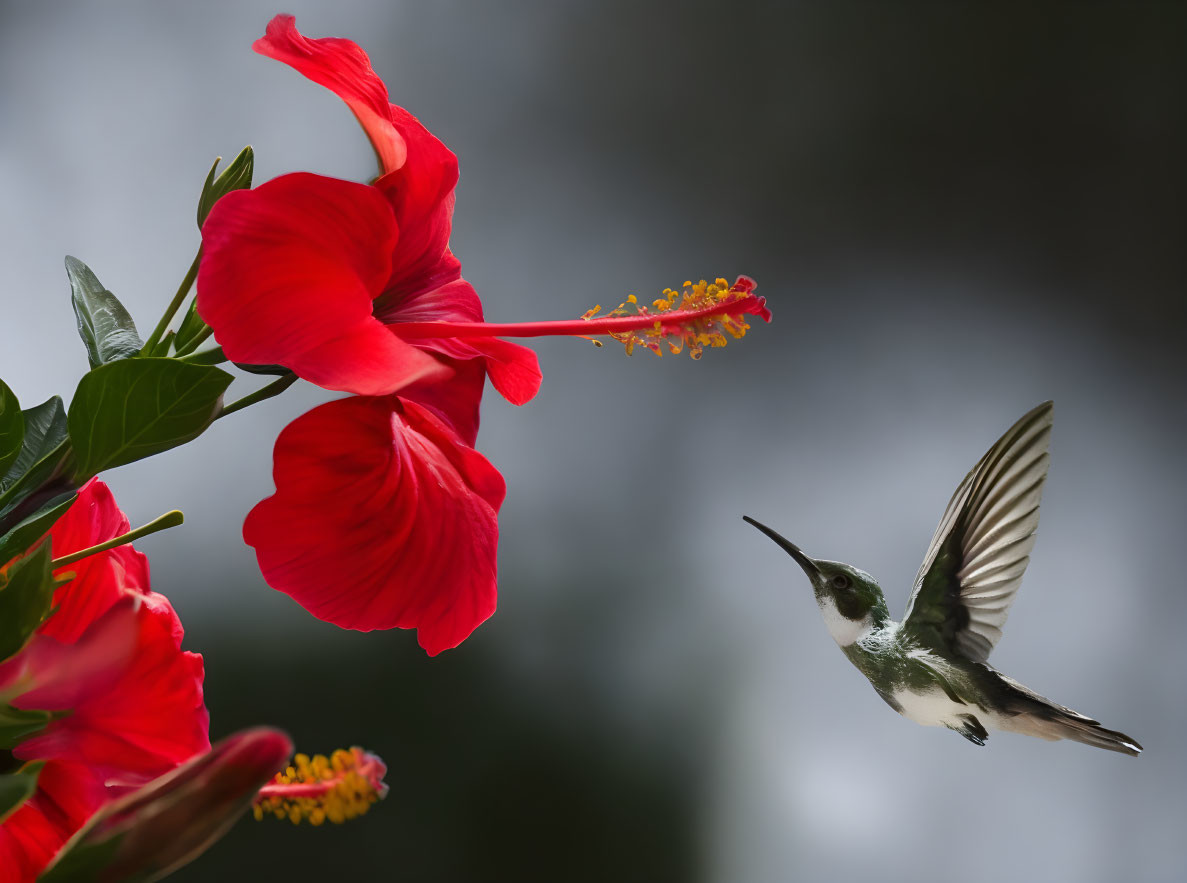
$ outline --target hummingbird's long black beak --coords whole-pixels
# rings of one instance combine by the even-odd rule
[[[787,552],[801,567],[810,578],[819,574],[819,569],[813,560],[807,556],[796,546],[777,532],[767,526],[748,516],[743,516],[743,520],[755,527],[767,536]]]

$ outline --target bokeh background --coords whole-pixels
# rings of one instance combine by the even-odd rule
[[[505,473],[499,613],[458,650],[427,660],[409,632],[352,634],[318,622],[264,584],[239,533],[243,514],[270,490],[270,448],[279,428],[326,395],[305,386],[216,426],[193,445],[106,476],[135,524],[179,506],[186,527],[141,544],[205,661],[214,737],[257,722],[284,726],[308,752],[360,742],[388,760],[392,795],[365,820],[330,831],[246,822],[176,880],[359,879],[426,881],[650,881],[913,880],[1173,881],[1187,876],[1187,730],[1184,562],[1185,129],[1184,3],[508,2],[287,2],[305,34],[353,37],[367,49],[391,92],[461,156],[454,245],[494,321],[559,318],[699,276],[753,274],[776,321],[697,363],[560,340],[537,343],[546,378],[538,399],[519,410],[488,394],[479,448]],[[375,173],[368,143],[334,96],[249,49],[276,8],[274,2],[0,3],[0,373],[27,405],[72,389],[87,362],[75,336],[62,255],[82,257],[150,330],[198,245],[193,209],[209,162],[254,144],[258,181],[298,168],[359,180]],[[1040,539],[994,664],[1039,690],[1141,740],[1141,759],[998,733],[986,749],[895,717],[831,645],[799,569],[739,516],[758,516],[819,557],[845,559],[879,576],[897,614],[949,493],[989,444],[1027,408],[1053,397],[1058,409]]]

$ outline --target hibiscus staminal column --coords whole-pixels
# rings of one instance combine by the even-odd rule
[[[770,323],[771,316],[763,298],[755,294],[756,283],[749,277],[739,276],[732,286],[723,277],[713,281],[685,282],[681,293],[669,288],[647,308],[633,295],[607,314],[599,317],[600,305],[586,312],[580,319],[521,323],[458,322],[442,321],[393,323],[387,326],[397,336],[410,342],[444,339],[469,339],[501,337],[575,336],[593,338],[599,335],[609,336],[624,344],[628,355],[639,345],[662,357],[664,344],[675,355],[687,346],[691,357],[699,360],[705,347],[724,347],[730,338],[741,339],[750,328],[745,316],[755,315]]]
[[[382,780],[387,768],[380,758],[357,747],[348,750],[337,750],[330,756],[297,754],[290,765],[259,791],[252,811],[257,821],[270,814],[278,819],[289,819],[294,825],[305,821],[316,827],[327,821],[339,824],[366,813],[372,804],[385,797],[388,789]]]

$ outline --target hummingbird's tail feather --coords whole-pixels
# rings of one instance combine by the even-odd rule
[[[1068,739],[1092,746],[1135,756],[1141,753],[1142,747],[1136,740],[1118,731],[1107,729],[1095,721],[1073,712],[1069,714],[1053,705],[1046,713],[1022,713],[1004,722],[1003,728],[1049,740]]]
[[[1051,701],[999,672],[995,672],[1012,690],[1013,694],[998,722],[998,728],[1048,740],[1068,739],[1092,746],[1137,757],[1143,749],[1137,741],[1123,733],[1103,727],[1100,723],[1071,709]]]

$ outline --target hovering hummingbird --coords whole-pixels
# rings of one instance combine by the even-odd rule
[[[813,559],[772,529],[747,516],[743,518],[781,546],[807,574],[829,632],[852,663],[868,678],[877,693],[898,713],[924,726],[946,726],[978,745],[985,745],[989,728],[1054,740],[1067,739],[1135,756],[1143,749],[1135,740],[1036,693],[985,663],[1001,634],[1010,605],[1020,585],[1035,539],[1041,494],[1048,467],[1053,404],[1047,401],[1022,417],[989,450],[956,488],[927,551],[902,623],[891,621],[881,588],[870,575],[847,564]]]

